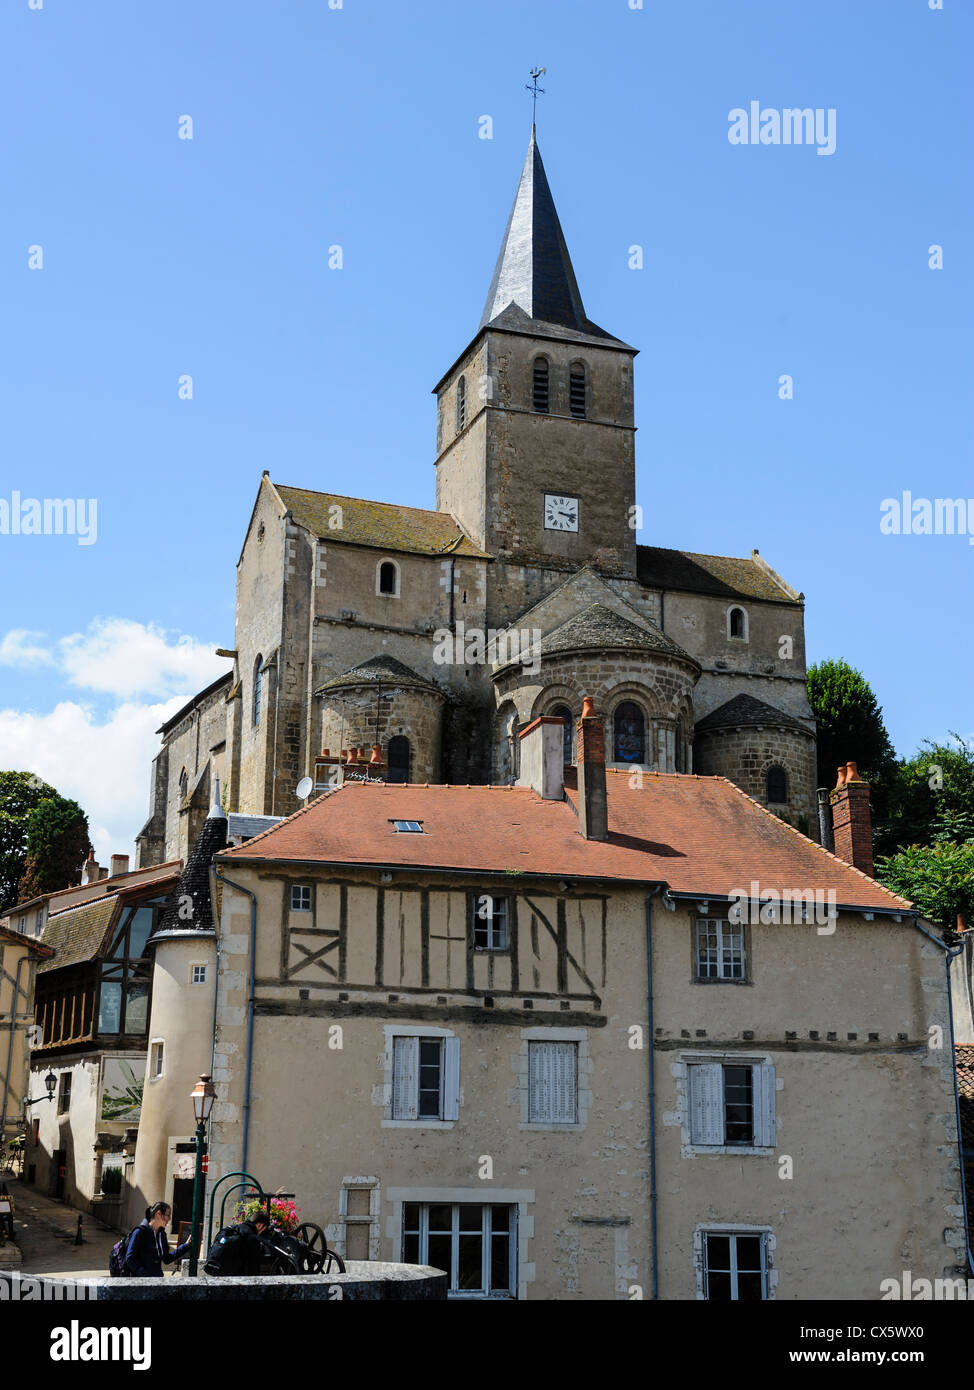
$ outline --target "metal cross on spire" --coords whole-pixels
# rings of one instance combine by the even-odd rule
[[[538,67],[530,71],[530,76],[532,79],[532,84],[525,84],[525,89],[532,93],[533,101],[532,126],[534,127],[536,123],[536,103],[538,94],[544,94],[544,89],[538,87],[538,78],[546,73],[546,68],[542,67]]]

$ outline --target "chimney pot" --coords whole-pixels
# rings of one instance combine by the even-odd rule
[[[110,877],[114,877],[128,873],[129,867],[129,855],[113,854],[110,861],[111,865],[110,872]]]
[[[586,695],[583,699],[583,705],[581,717],[584,719],[597,717],[593,698]]]
[[[377,743],[372,745],[370,764],[381,764],[382,760],[381,751],[381,745]]]
[[[849,782],[861,781],[858,771],[856,762],[849,761],[846,765],[846,781]]]
[[[860,777],[855,762],[850,762],[839,769],[839,782],[830,797],[833,824],[834,854],[870,877],[874,876],[869,784]]]
[[[837,781],[835,790],[838,790],[845,786],[847,776],[846,765],[840,765],[837,770]]]

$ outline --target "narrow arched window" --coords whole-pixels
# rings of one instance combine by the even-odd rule
[[[391,783],[408,783],[410,778],[410,768],[411,754],[410,743],[407,737],[399,735],[390,739],[388,750],[388,770],[386,780]]]
[[[766,776],[766,786],[767,800],[769,804],[783,804],[788,802],[788,787],[786,770],[779,766],[774,766],[767,769]]]
[[[465,428],[466,420],[466,387],[465,376],[461,375],[458,380],[456,391],[456,432],[459,433]]]
[[[380,563],[378,570],[377,585],[377,593],[384,595],[396,596],[398,592],[398,570],[396,564],[392,561],[385,561]]]
[[[539,357],[534,360],[533,373],[533,408],[536,413],[549,413],[549,367],[547,359],[543,357]]]
[[[255,660],[253,674],[252,719],[254,727],[259,726],[261,716],[263,688],[263,676],[262,672],[263,658],[259,654]]]
[[[684,725],[682,720],[678,720],[675,735],[675,770],[679,773],[684,773],[686,770],[686,754],[685,731]]]
[[[563,761],[566,766],[573,764],[574,760],[574,723],[571,710],[566,706],[560,705],[551,710],[551,717],[561,718],[565,721],[563,731]]]
[[[747,619],[745,611],[739,607],[734,607],[729,611],[728,620],[728,632],[730,637],[743,640],[747,638]]]
[[[575,418],[586,419],[586,372],[583,363],[575,363],[571,365],[569,381],[570,413]]]
[[[188,789],[188,776],[186,768],[184,766],[179,776],[178,783],[180,800],[185,799]]]
[[[645,761],[645,720],[642,710],[634,702],[625,701],[616,708],[614,716],[614,761],[642,763]]]

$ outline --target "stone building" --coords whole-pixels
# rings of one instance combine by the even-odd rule
[[[564,766],[565,726],[545,715],[518,731],[520,778],[515,786],[402,785],[352,780],[243,844],[214,855],[220,908],[213,914],[201,861],[194,874],[207,903],[192,915],[199,937],[176,931],[167,965],[157,951],[152,1030],[169,1059],[146,1098],[140,1149],[152,1105],[154,1164],[167,1154],[173,1192],[193,1066],[210,1062],[217,1093],[209,1135],[209,1182],[244,1168],[270,1190],[284,1188],[344,1256],[431,1264],[449,1272],[453,1297],[527,1299],[872,1299],[905,1268],[930,1279],[964,1275],[965,1243],[945,949],[905,903],[851,864],[812,843],[724,778],[604,768],[605,727],[589,703],[571,733],[578,768]],[[865,786],[852,775],[833,794],[837,849],[855,862]],[[190,1047],[183,1046],[188,960],[205,962],[214,993],[199,994]],[[212,848],[226,835],[217,806],[202,832]]]
[[[262,478],[237,566],[236,630],[229,671],[162,727],[163,748],[154,762],[149,820],[138,838],[140,864],[185,856],[206,815],[213,778],[220,775],[231,811],[287,816],[301,805],[295,790],[323,747],[333,754],[378,743],[391,780],[475,784],[516,778],[517,731],[539,715],[560,714],[570,730],[585,690],[606,714],[606,756],[610,765],[638,764],[652,770],[722,772],[803,830],[814,831],[814,724],[806,698],[803,598],[755,552],[738,559],[637,544],[633,359],[637,351],[587,318],[533,132],[480,324],[436,386],[435,510],[429,511],[348,496],[337,478],[318,490]]]

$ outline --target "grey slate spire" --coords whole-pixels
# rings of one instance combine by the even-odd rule
[[[587,319],[537,143],[535,130],[532,126],[531,139],[514,202],[504,235],[480,325],[481,330],[515,305],[530,320],[559,326],[581,335],[605,337],[610,336]]]

